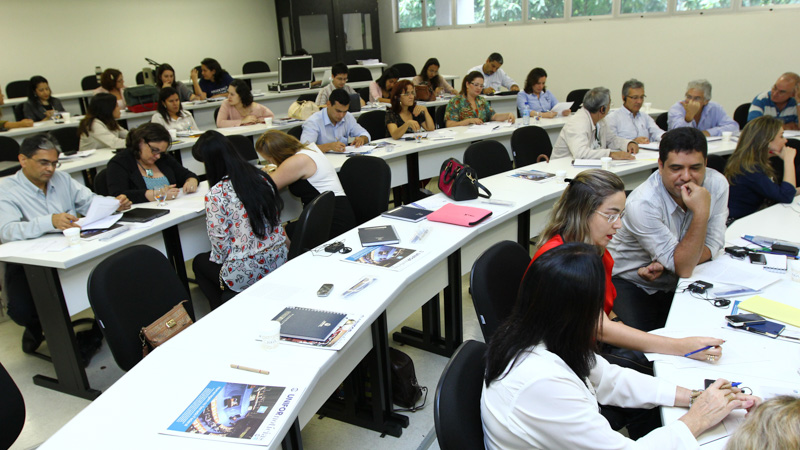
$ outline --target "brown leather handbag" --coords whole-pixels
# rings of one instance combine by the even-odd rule
[[[163,344],[193,323],[184,306],[187,301],[183,300],[164,315],[148,326],[141,329],[139,335],[142,345],[143,357],[147,355],[153,349]]]
[[[428,101],[435,100],[435,96],[429,85],[415,85],[415,94],[416,100],[423,101]]]

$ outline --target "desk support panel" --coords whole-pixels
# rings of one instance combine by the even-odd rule
[[[301,431],[297,417],[293,423],[291,427],[283,439],[281,445],[283,450],[302,450],[303,446],[302,441]]]
[[[525,210],[517,216],[518,232],[518,242],[526,251],[530,251],[530,233],[531,235],[530,226],[530,210]]]
[[[187,292],[187,295],[190,295],[190,291],[188,281],[188,276],[186,271],[178,227],[177,225],[167,228],[162,231],[162,235],[164,242],[168,260],[175,269],[177,274],[184,286]]]
[[[419,193],[420,178],[419,169],[419,157],[417,152],[406,155],[407,181],[404,203],[409,204],[417,200],[421,197]]]

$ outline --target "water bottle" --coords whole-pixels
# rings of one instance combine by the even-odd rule
[[[527,126],[530,125],[530,110],[528,102],[526,102],[522,110],[522,113],[523,125]]]

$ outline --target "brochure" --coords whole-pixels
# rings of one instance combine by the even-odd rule
[[[418,250],[383,245],[379,246],[367,247],[344,259],[344,261],[373,266],[389,268],[395,270],[399,270],[406,266],[410,261],[418,257],[423,252]]]
[[[554,173],[545,172],[537,170],[522,170],[524,171],[517,172],[510,175],[512,177],[524,179],[539,182],[543,182],[555,176]]]

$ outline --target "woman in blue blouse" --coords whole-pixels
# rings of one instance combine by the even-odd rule
[[[550,91],[546,91],[546,84],[547,74],[543,68],[538,67],[531,70],[526,79],[523,91],[519,92],[517,96],[517,108],[521,116],[527,102],[531,117],[554,118],[558,114],[550,110],[559,102]],[[570,115],[570,110],[566,109],[561,113],[565,116]]]
[[[731,185],[729,193],[729,222],[756,212],[767,202],[774,203],[791,203],[797,192],[794,160],[797,150],[786,146],[787,140],[783,136],[783,121],[770,116],[763,116],[749,122],[742,131],[735,150],[725,167],[725,175]],[[769,162],[770,156],[776,156],[783,160],[783,182],[777,183],[775,172]]]

